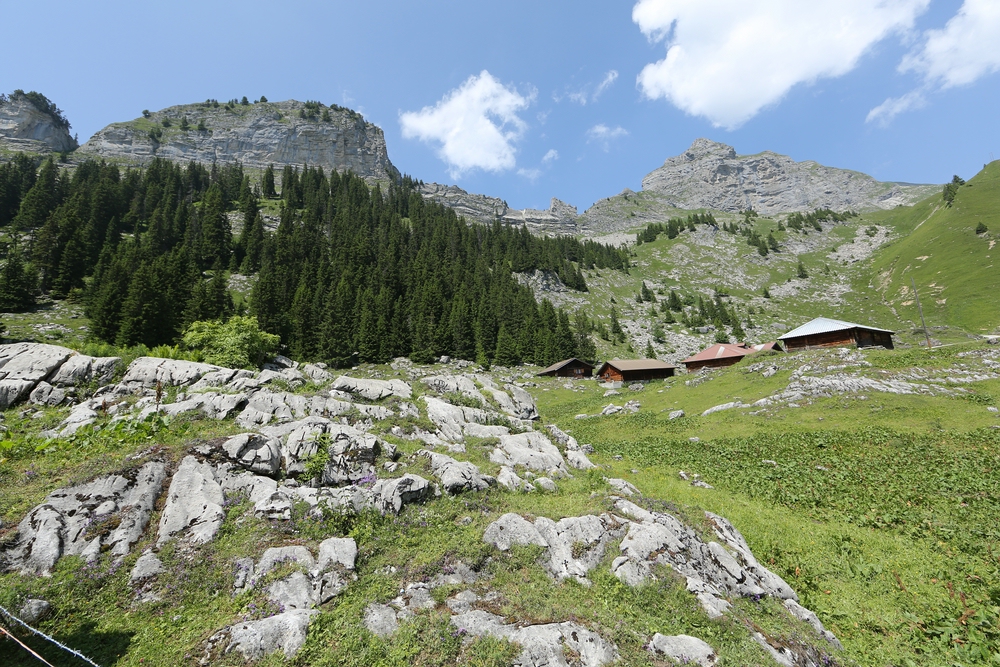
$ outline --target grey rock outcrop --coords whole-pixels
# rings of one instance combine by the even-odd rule
[[[418,450],[417,455],[425,457],[429,460],[432,472],[440,479],[445,491],[453,496],[466,491],[481,491],[497,483],[494,478],[482,474],[477,466],[469,462],[460,462],[449,456],[426,450]]]
[[[163,387],[192,385],[208,373],[221,370],[218,366],[196,362],[150,357],[139,357],[129,364],[121,383],[129,388],[143,388],[148,389],[155,388],[159,382]]]
[[[53,115],[38,107],[26,96],[14,94],[5,99],[0,99],[0,145],[9,149],[44,153],[51,151],[61,152],[74,150],[78,145],[69,132],[69,124],[61,122]]]
[[[447,206],[470,221],[491,225],[498,217],[503,224],[519,226],[525,225],[534,234],[575,234],[577,230],[576,221],[579,214],[576,207],[561,201],[556,198],[551,198],[549,210],[529,209],[511,209],[504,200],[486,195],[470,193],[457,186],[432,183],[423,183],[418,190],[424,199]]]
[[[292,658],[304,645],[310,621],[319,611],[311,609],[294,609],[268,618],[236,624],[209,639],[210,645],[218,645],[225,643],[224,653],[236,652],[246,660],[255,661],[280,650],[286,658]],[[203,660],[203,664],[211,664],[210,657],[207,662]]]
[[[512,467],[521,466],[532,470],[545,472],[551,475],[560,476],[568,475],[566,464],[558,449],[542,434],[538,432],[530,431],[524,433],[500,436],[500,442],[490,455],[490,461]]]
[[[22,621],[29,624],[33,624],[43,620],[51,614],[52,608],[51,604],[47,601],[42,599],[27,599],[21,607],[19,611],[19,616]]]
[[[203,544],[213,539],[224,519],[224,496],[218,473],[210,463],[201,463],[193,456],[185,456],[170,483],[167,500],[159,524],[158,546],[183,532],[193,544]]]
[[[274,476],[279,472],[281,463],[281,448],[279,442],[261,435],[252,433],[244,433],[229,438],[222,444],[222,448],[230,458],[249,471],[259,475]]]
[[[118,557],[125,556],[143,534],[166,476],[164,463],[150,462],[126,475],[112,475],[98,478],[90,482],[54,491],[21,520],[14,545],[5,556],[8,567],[25,573],[48,574],[63,555],[78,555],[90,561],[105,550]],[[107,525],[107,530],[94,530]]]
[[[356,378],[345,376],[340,376],[334,380],[333,389],[354,394],[371,401],[378,401],[393,395],[407,400],[412,397],[412,390],[409,384],[401,380],[396,379],[390,380],[384,380]]]
[[[187,163],[193,161],[206,164],[238,162],[250,169],[265,169],[269,164],[320,167],[327,171],[350,172],[368,179],[396,181],[400,174],[388,159],[383,131],[350,109],[327,107],[330,120],[299,117],[306,105],[293,99],[284,102],[252,104],[229,109],[202,104],[174,106],[150,114],[149,119],[114,123],[97,132],[77,152],[83,156],[113,159],[133,164],[145,164],[156,157]],[[155,139],[148,128],[151,121],[158,129],[159,137]],[[180,129],[185,117],[190,125],[189,129]],[[202,122],[206,130],[194,129]],[[163,127],[163,120],[170,122],[170,127]]]
[[[567,622],[520,626],[505,623],[503,618],[482,610],[473,610],[451,616],[451,623],[459,632],[477,637],[488,636],[507,640],[519,645],[522,650],[515,664],[525,667],[570,667],[565,654],[570,653],[578,657],[572,663],[586,667],[601,667],[617,660],[618,654],[616,647],[596,633],[575,622]]]
[[[130,585],[156,576],[165,570],[164,566],[160,559],[152,552],[148,552],[143,554],[136,562],[130,574],[129,581]]]
[[[750,209],[766,215],[824,208],[843,210],[889,209],[901,204],[910,204],[926,197],[939,187],[880,182],[859,172],[822,166],[814,161],[796,162],[789,157],[766,151],[756,155],[738,156],[732,147],[706,139],[697,139],[684,154],[667,159],[661,167],[648,174],[642,181],[643,190],[659,194],[667,206],[685,209],[705,208],[733,212]]]
[[[702,667],[711,667],[716,664],[717,655],[713,648],[702,640],[688,635],[665,636],[659,633],[655,633],[648,647],[652,653],[662,655],[682,664],[696,664]]]
[[[0,346],[0,409],[4,409],[28,397],[35,386],[63,364],[73,354],[72,350],[58,346],[33,343],[18,343]]]

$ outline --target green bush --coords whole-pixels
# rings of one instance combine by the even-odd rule
[[[255,368],[260,366],[277,352],[280,341],[279,336],[263,332],[255,317],[234,316],[224,323],[216,321],[197,321],[191,324],[183,336],[183,343],[187,348],[200,351],[206,362],[232,368]]]

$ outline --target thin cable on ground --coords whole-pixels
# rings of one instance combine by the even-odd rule
[[[55,667],[43,658],[37,653],[19,639],[5,629],[4,627],[0,626],[0,632],[7,636],[40,661],[49,667]]]
[[[16,623],[38,636],[57,646],[63,650],[79,658],[93,667],[100,667],[99,665],[79,652],[69,647],[40,631],[32,627],[14,615],[6,609],[0,606],[0,613],[8,617]]]

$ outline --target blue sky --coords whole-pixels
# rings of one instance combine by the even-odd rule
[[[507,199],[512,208],[546,208],[551,196],[584,208],[627,187],[638,190],[643,176],[702,136],[733,145],[741,155],[769,150],[833,166],[860,170],[885,181],[944,182],[956,173],[968,178],[1000,151],[1000,3],[996,0],[713,0],[566,1],[485,3],[396,1],[263,3],[259,2],[48,2],[42,17],[36,4],[0,0],[7,56],[0,65],[0,90],[39,90],[62,107],[82,141],[108,123],[137,117],[142,110],[218,98],[312,99],[354,107],[385,130],[390,158],[405,174]]]

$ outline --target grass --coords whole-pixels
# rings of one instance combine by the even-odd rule
[[[1000,215],[996,203],[1000,197],[1000,160],[989,164],[959,190],[952,207],[946,207],[939,193],[911,208],[897,209],[872,216],[874,220],[891,224],[907,235],[880,251],[874,258],[869,272],[858,279],[858,287],[874,286],[887,308],[898,312],[900,318],[915,323],[920,322],[910,280],[916,283],[925,317],[930,325],[948,325],[974,332],[996,332],[1000,320],[995,305],[995,293],[1000,286],[992,257],[994,243],[1000,230]],[[975,229],[981,221],[991,230],[977,236]]]
[[[142,550],[153,545],[153,529],[119,566],[104,558],[92,565],[64,557],[50,579],[0,575],[0,605],[16,608],[28,596],[52,600],[56,612],[39,626],[105,665],[195,664],[211,634],[239,620],[270,613],[261,590],[233,594],[234,560],[259,556],[270,546],[301,543],[316,553],[320,541],[331,535],[351,535],[359,544],[357,580],[321,610],[294,665],[508,665],[518,649],[503,641],[462,637],[442,609],[424,611],[389,639],[376,638],[362,626],[366,605],[391,601],[408,582],[427,581],[461,560],[487,576],[471,587],[480,594],[497,593],[486,609],[509,619],[535,623],[576,621],[617,644],[623,665],[657,665],[643,647],[653,633],[698,635],[718,650],[721,665],[765,664],[766,656],[748,637],[757,628],[791,643],[805,638],[822,647],[808,626],[792,620],[774,601],[735,600],[737,613],[712,621],[667,571],[658,581],[634,589],[623,585],[608,570],[618,546],[612,543],[587,585],[553,581],[539,564],[537,548],[498,553],[482,541],[484,528],[504,512],[559,518],[611,510],[605,476],[628,479],[655,503],[667,503],[698,528],[703,509],[725,515],[743,533],[759,560],[786,580],[846,646],[826,657],[840,665],[978,665],[1000,660],[1000,562],[997,558],[1000,450],[997,416],[987,410],[1000,396],[1000,379],[951,386],[955,395],[849,395],[803,401],[801,408],[770,408],[759,415],[743,408],[700,417],[705,408],[738,398],[748,403],[785,388],[794,370],[807,364],[818,370],[843,359],[834,351],[752,358],[708,376],[681,376],[609,399],[596,383],[540,378],[534,391],[545,423],[555,423],[595,449],[591,457],[600,469],[557,480],[557,492],[526,494],[497,489],[410,505],[396,518],[367,513],[313,518],[297,506],[290,522],[255,519],[250,502],[230,497],[218,539],[197,548],[164,547],[159,553],[168,571],[151,584],[129,586],[128,574]],[[33,434],[57,424],[66,410],[47,408],[37,418],[18,409],[6,411],[7,438],[0,453],[0,517],[9,529],[50,491],[159,456],[176,462],[192,443],[238,431],[233,423],[183,418],[117,430],[106,423],[71,440],[39,441]],[[951,374],[963,363],[973,371],[988,345],[969,344],[935,350],[866,351],[850,371],[876,378],[896,373]],[[638,414],[575,420],[574,415],[635,398],[643,405]],[[489,475],[500,469],[488,459],[494,440],[469,439],[465,456]],[[399,447],[408,466],[400,471],[428,475],[425,459],[409,459],[422,443],[384,436]],[[699,474],[715,489],[695,488],[677,476],[680,469]],[[760,374],[760,361],[780,367],[770,378]],[[156,593],[160,602],[136,603],[139,592]],[[365,367],[361,371],[399,377],[388,367]],[[680,406],[689,416],[671,422],[666,415]],[[230,654],[212,664],[239,665],[243,661]],[[438,603],[461,588],[435,590]],[[30,665],[29,658],[15,653],[12,665]],[[62,659],[36,642],[47,660]],[[414,381],[415,403],[427,387]],[[279,655],[258,664],[285,664]]]

